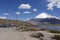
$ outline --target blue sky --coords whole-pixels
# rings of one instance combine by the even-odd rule
[[[0,0],[0,18],[4,18],[5,17],[4,12],[6,14],[8,19],[16,19],[16,15],[18,15],[17,18],[18,16],[18,20],[27,20],[35,17],[41,13],[45,12],[46,13],[50,14],[54,16],[60,17],[60,1],[59,3],[60,0],[56,0],[58,1],[54,0],[53,1],[51,0]],[[8,14],[8,15],[7,16],[7,14]]]

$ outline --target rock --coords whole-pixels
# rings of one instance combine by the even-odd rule
[[[43,37],[43,34],[39,32],[35,32],[31,34],[30,33],[30,37],[34,37],[37,38]]]

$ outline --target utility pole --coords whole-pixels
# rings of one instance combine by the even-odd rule
[[[21,12],[16,12],[16,21],[18,21],[18,17],[20,13]],[[16,23],[16,29],[17,31],[17,26],[18,26]]]
[[[10,14],[7,13],[2,14],[6,17],[5,20],[6,18],[5,25],[7,25],[8,24],[7,20],[7,16]]]

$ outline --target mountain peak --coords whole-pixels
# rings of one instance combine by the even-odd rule
[[[38,15],[34,18],[51,18],[52,16],[46,13],[42,13]]]
[[[50,15],[44,12],[45,13],[42,13],[36,16],[35,19],[38,18],[39,19],[40,18],[44,19],[45,18],[55,18],[60,20],[60,18],[55,16]]]

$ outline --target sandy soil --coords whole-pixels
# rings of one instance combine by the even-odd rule
[[[15,30],[15,28],[0,28],[0,40],[38,40],[38,39],[30,37],[29,36],[29,32],[20,32]]]
[[[0,28],[0,40],[39,40],[41,39],[30,37],[29,35],[33,32],[20,32],[15,30],[15,28]],[[43,40],[53,40],[49,37],[51,37],[55,34],[48,33],[44,31],[38,31],[44,34]]]

